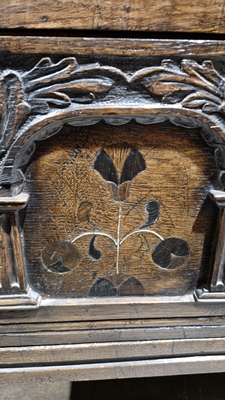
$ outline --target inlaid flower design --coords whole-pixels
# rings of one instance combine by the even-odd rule
[[[79,250],[79,242],[85,237],[90,237],[88,249],[88,254],[93,261],[97,261],[104,257],[102,253],[96,246],[96,237],[103,237],[108,238],[116,249],[115,270],[110,275],[97,278],[89,290],[89,296],[102,296],[129,295],[129,290],[137,295],[145,295],[143,284],[135,277],[131,275],[124,275],[120,269],[120,257],[121,245],[129,238],[135,235],[135,239],[136,246],[130,254],[131,259],[141,260],[149,250],[148,235],[154,235],[159,241],[152,250],[152,260],[157,267],[166,270],[170,270],[184,266],[190,253],[189,247],[186,241],[180,238],[163,238],[159,233],[154,230],[150,229],[157,221],[160,216],[160,203],[156,200],[148,200],[145,205],[143,211],[146,215],[145,221],[140,226],[124,235],[121,235],[121,218],[123,211],[123,204],[129,199],[129,192],[132,184],[138,184],[138,175],[146,171],[146,164],[143,154],[137,149],[131,149],[129,153],[125,158],[122,167],[121,173],[118,172],[112,160],[105,150],[101,149],[96,155],[93,161],[93,173],[97,173],[106,182],[106,186],[109,192],[109,198],[118,205],[116,237],[99,229],[97,225],[92,220],[92,213],[94,206],[90,201],[84,201],[79,204],[77,214],[77,219],[86,231],[76,236],[70,241],[60,241],[48,244],[43,251],[42,256],[42,260],[45,267],[50,271],[54,273],[66,273],[72,271],[81,262],[81,253]]]
[[[120,178],[118,177],[118,173],[113,162],[106,152],[102,149],[96,156],[93,167],[94,170],[99,173],[102,177],[107,183],[110,193],[111,199],[117,202],[124,202],[128,198],[129,194],[129,190],[131,182],[137,175],[146,169],[146,164],[143,156],[137,149],[133,149],[129,154],[125,160]]]

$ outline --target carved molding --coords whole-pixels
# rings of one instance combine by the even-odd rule
[[[66,58],[55,64],[48,58],[44,58],[29,71],[20,73],[12,70],[7,70],[0,76],[0,97],[2,101],[1,118],[1,131],[0,152],[3,158],[2,169],[2,183],[4,187],[21,181],[21,174],[15,170],[27,163],[35,148],[35,141],[44,139],[58,132],[64,123],[78,126],[94,124],[103,119],[108,123],[118,125],[128,123],[133,117],[138,123],[149,124],[168,120],[177,125],[201,128],[201,133],[208,144],[216,148],[215,154],[221,169],[225,169],[224,133],[225,129],[225,108],[224,97],[225,79],[214,67],[211,61],[204,61],[201,65],[192,60],[183,60],[180,65],[176,65],[172,60],[163,60],[161,65],[144,68],[133,73],[126,73],[116,68],[108,66],[102,66],[98,63],[92,64],[79,65],[74,57]],[[223,187],[225,178],[221,178]],[[14,159],[15,165],[11,165]]]

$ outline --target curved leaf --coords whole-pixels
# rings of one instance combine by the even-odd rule
[[[210,113],[220,112],[221,110],[221,109],[217,104],[209,102],[208,102],[204,104],[202,108],[202,109],[205,113],[212,114]]]
[[[155,223],[159,217],[160,213],[160,203],[156,200],[150,200],[145,206],[145,210],[146,210],[148,215],[146,220],[142,226],[139,228],[141,229],[149,227]]]
[[[39,77],[42,76],[45,71],[53,64],[50,58],[48,57],[44,57],[46,58],[42,58],[30,71],[26,72],[22,75],[24,79],[25,78],[34,79]]]
[[[161,62],[161,66],[156,66],[144,68],[134,73],[130,80],[131,83],[144,78],[148,77],[152,75],[156,75],[160,76],[161,75],[165,76],[165,74],[175,75],[179,74],[181,75],[185,75],[181,70],[175,63],[173,60],[166,59]]]
[[[190,75],[198,76],[199,79],[207,81],[210,81],[217,86],[221,86],[222,82],[223,84],[223,79],[221,75],[216,71],[211,61],[209,60],[205,60],[202,64],[202,65],[193,60],[188,60],[186,59],[181,61],[181,66],[183,70],[184,71]]]
[[[89,97],[84,99],[84,100],[89,102],[94,100],[94,95],[104,93],[109,91],[112,86],[114,82],[113,80],[105,77],[101,78],[94,78],[78,79],[73,81],[55,84],[50,86],[45,86],[31,92],[30,92],[28,96],[31,101],[36,98],[43,99],[48,103],[63,106],[67,106],[71,104],[71,101],[82,101],[82,99],[77,98],[77,96],[85,94],[89,94]]]
[[[184,98],[183,102],[182,100],[182,104],[184,107],[191,108],[199,108],[203,107],[207,103],[212,105],[213,106],[218,109],[221,102],[220,101],[217,97],[211,94],[204,91],[198,91],[196,92],[191,94]]]
[[[109,90],[112,86],[114,82],[113,80],[105,77],[100,77],[102,78],[94,78],[78,79],[67,84],[67,89],[72,89],[78,91],[84,92],[99,93],[103,93]]]
[[[61,60],[57,64],[52,63],[51,58],[45,58],[40,61],[32,70],[22,75],[25,80],[27,81],[28,91],[31,91],[32,89],[41,85],[42,86],[50,83],[52,84],[59,80],[65,79],[71,77],[71,73],[76,69],[77,65],[76,59],[73,57],[69,57]]]
[[[146,165],[145,160],[143,156],[138,150],[139,149],[133,149],[129,154],[126,159],[123,167],[120,180],[120,184],[127,181],[131,181],[140,173],[146,169]]]
[[[117,295],[117,290],[116,288],[111,281],[105,278],[98,278],[96,282],[94,283],[90,289],[89,294],[90,297],[96,297],[113,296]]]
[[[189,92],[194,90],[194,86],[185,83],[173,81],[163,81],[157,80],[144,85],[147,86],[145,87],[149,90],[154,94],[163,96],[169,93],[178,92]]]
[[[57,273],[66,273],[71,271],[70,269],[66,267],[62,260],[62,257],[60,257],[57,261],[53,263],[48,265],[48,266],[45,267],[52,272]]]
[[[182,239],[176,238],[170,238],[163,240],[155,246],[152,252],[152,258],[155,264],[161,268],[166,269],[172,269],[182,265],[186,259],[186,257],[190,254],[190,250],[188,245],[186,241]]]
[[[0,151],[5,151],[10,145],[15,136],[17,130],[20,125],[24,119],[30,108],[28,104],[24,99],[24,93],[20,77],[15,71],[9,71],[1,77],[0,84],[0,90],[3,96],[2,103],[2,111],[0,127],[1,134],[0,147]]]
[[[65,241],[57,241],[59,242],[54,242],[47,245],[44,249],[42,253],[42,260],[45,267],[53,272],[63,273],[68,272],[75,268],[79,262],[81,257],[79,252],[76,246],[72,243]]]
[[[91,240],[89,246],[89,250],[88,252],[91,257],[95,260],[99,260],[102,256],[101,252],[95,248],[94,244],[96,237],[96,235],[94,235]]]
[[[38,98],[42,98],[44,100],[43,103],[51,104],[62,107],[66,107],[70,105],[71,104],[71,100],[70,99],[66,94],[59,92],[49,92],[51,93],[43,94],[38,96]]]
[[[216,71],[212,63],[213,62],[209,60],[205,60],[202,64],[202,71],[205,77],[213,83],[217,85],[218,86],[224,85],[224,80],[222,76]]]
[[[208,63],[201,65],[196,62],[197,61],[191,60],[183,60],[181,64],[182,69],[190,76],[194,78],[196,85],[203,87],[209,91],[215,93],[213,94],[218,94],[220,91],[222,96],[221,86],[223,82],[224,84],[223,78],[218,74],[213,72],[212,67],[212,63],[210,68],[208,68],[209,64],[210,63]]]
[[[138,238],[140,239],[140,243],[138,249],[131,253],[131,257],[135,259],[141,259],[147,252],[149,248],[148,245],[148,243],[144,235],[145,234],[138,234],[137,237]],[[136,241],[136,238],[135,239]]]
[[[110,75],[122,78],[122,79],[127,81],[127,75],[121,70],[117,68],[109,66],[103,66],[98,63],[92,63],[94,64],[89,64],[79,65],[72,75],[76,75],[89,74],[101,76],[101,73],[106,73]]]
[[[141,295],[145,295],[144,287],[143,286],[141,282],[136,278],[132,276],[131,276],[124,282],[119,286],[118,291],[118,295],[123,296]]]
[[[103,149],[98,152],[94,161],[93,168],[93,169],[101,175],[103,179],[107,181],[107,182],[111,182],[118,186],[118,178],[116,169],[111,159],[110,158]]]

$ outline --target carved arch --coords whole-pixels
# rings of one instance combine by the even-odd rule
[[[150,66],[131,73],[109,66],[103,66],[97,63],[91,64],[79,65],[73,56],[62,60],[55,64],[48,58],[44,58],[29,71],[21,73],[13,70],[6,70],[0,77],[0,92],[2,100],[0,152],[3,158],[2,165],[2,185],[8,185],[12,184],[12,173],[15,169],[12,165],[16,159],[16,168],[20,167],[34,150],[34,142],[48,137],[60,129],[61,125],[66,122],[78,125],[92,124],[102,119],[111,124],[123,124],[128,122],[133,118],[142,123],[161,122],[168,118],[174,123],[190,127],[203,126],[203,136],[207,143],[216,148],[216,156],[221,168],[225,168],[225,155],[224,151],[225,131],[225,104],[224,100],[225,84],[225,79],[214,67],[211,61],[204,61],[201,65],[192,60],[183,60],[179,66],[171,60],[163,60],[160,66]]]
[[[181,109],[177,106],[172,107],[167,105],[163,106],[159,104],[152,104],[147,107],[140,107],[140,105],[135,105],[130,108],[117,106],[111,107],[107,107],[100,105],[98,107],[81,109],[76,107],[56,113],[52,113],[46,117],[37,120],[26,126],[20,131],[18,136],[14,141],[5,156],[2,163],[1,181],[3,186],[12,184],[16,185],[16,178],[21,182],[21,175],[18,179],[18,169],[28,163],[30,158],[35,150],[35,142],[44,140],[52,136],[60,131],[64,124],[76,126],[82,126],[93,125],[103,120],[107,123],[113,125],[123,125],[129,123],[132,119],[141,124],[154,124],[169,121],[175,125],[190,128],[199,128],[201,135],[207,144],[215,149],[215,156],[221,169],[221,185],[223,188],[223,169],[225,169],[225,153],[224,140],[225,132],[220,125],[213,125],[217,122],[213,116],[205,114],[192,110]]]

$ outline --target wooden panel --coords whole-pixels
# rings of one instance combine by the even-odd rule
[[[22,28],[47,29],[52,28],[65,29],[70,29],[127,30],[143,31],[202,32],[224,33],[224,2],[221,0],[212,1],[208,0],[196,2],[195,0],[183,3],[177,0],[161,0],[157,2],[150,0],[146,3],[146,0],[128,0],[124,1],[118,0],[101,0],[97,2],[89,0],[84,3],[77,0],[65,0],[49,1],[47,5],[45,1],[41,0],[37,2],[34,0],[2,0],[0,7],[1,17],[0,28]]]
[[[68,38],[38,39],[1,39],[2,90],[3,160],[1,204],[5,202],[9,193],[13,202],[23,188],[23,172],[26,179],[26,189],[31,196],[27,209],[19,211],[17,240],[25,249],[27,283],[44,297],[35,302],[33,310],[19,305],[23,293],[16,298],[20,311],[1,312],[1,344],[11,347],[1,352],[0,381],[65,379],[73,380],[121,378],[126,377],[204,372],[225,370],[225,360],[223,356],[224,336],[223,318],[225,310],[224,292],[210,293],[215,297],[197,299],[193,294],[196,287],[201,288],[210,274],[209,258],[215,227],[215,206],[208,199],[209,190],[219,188],[218,175],[223,189],[225,164],[224,141],[224,85],[223,64],[224,44],[211,41],[205,46],[199,42],[167,42],[141,41],[98,40],[95,49],[93,39],[72,39],[71,45]],[[153,253],[161,237],[179,239],[179,245],[185,241],[188,252],[180,254],[175,253],[168,264],[167,257],[154,258]],[[97,280],[106,277],[110,280],[118,296],[97,298],[90,293]],[[126,237],[131,231],[148,226],[154,231],[153,239]],[[142,285],[131,284],[121,296],[121,286],[130,275]],[[5,301],[3,286],[1,300],[10,303],[16,296],[13,288]],[[78,61],[71,57],[63,60],[60,53],[74,56],[77,48]],[[56,263],[59,254],[67,270],[56,270],[63,266]],[[53,58],[40,61],[43,55],[54,53]],[[88,241],[85,234],[93,227],[92,237]],[[206,51],[208,56],[215,56],[211,65],[205,56]],[[77,237],[81,234],[84,240],[79,246]],[[25,368],[14,368],[16,362],[20,365],[29,365]],[[223,190],[216,194],[224,201]],[[160,61],[171,56],[173,62]],[[58,248],[48,247],[58,241]],[[125,236],[128,242],[119,243]],[[112,54],[134,57],[116,57]],[[115,239],[108,243],[109,235]],[[118,255],[118,243],[122,246]],[[19,251],[14,249],[15,258]],[[36,143],[36,150],[30,159]],[[69,255],[63,252],[69,248]],[[154,74],[153,81],[148,75]],[[91,127],[84,126],[95,122]]]
[[[114,296],[159,294],[172,296],[192,293],[195,290],[201,267],[208,263],[211,243],[215,228],[212,229],[215,216],[213,204],[207,200],[208,188],[216,183],[219,172],[213,157],[197,131],[174,127],[170,124],[143,126],[135,123],[122,127],[114,127],[102,123],[90,128],[64,128],[58,138],[53,137],[36,151],[34,158],[26,174],[27,190],[31,195],[24,223],[25,251],[28,275],[33,289],[41,294],[58,297]],[[171,259],[170,251],[176,255]],[[117,178],[120,182],[117,187]]]

